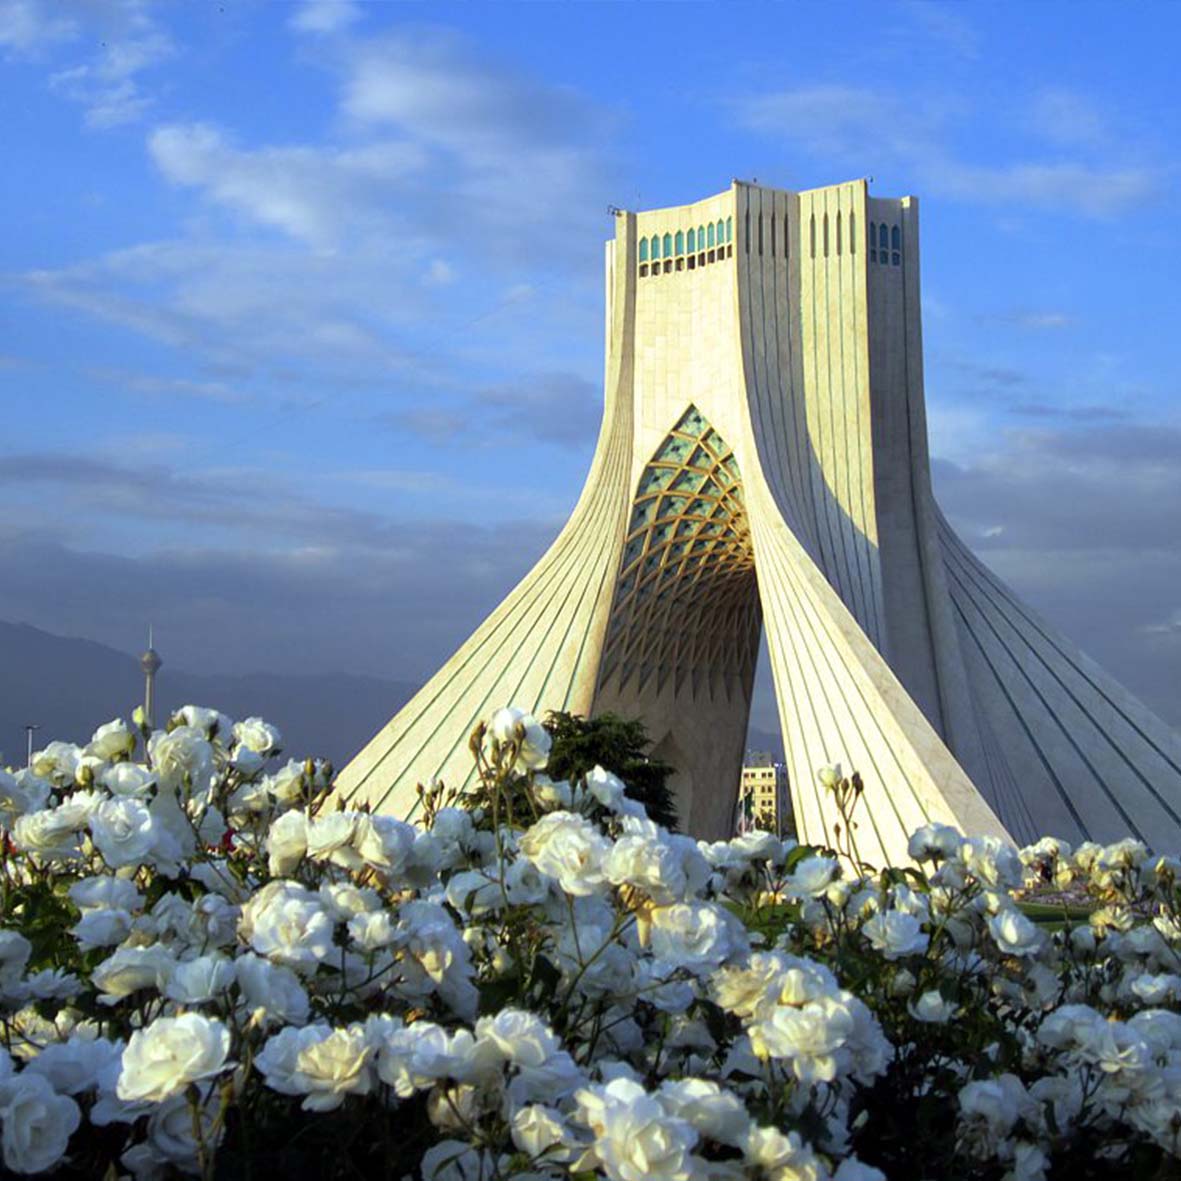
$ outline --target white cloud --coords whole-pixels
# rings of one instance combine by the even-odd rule
[[[1029,107],[1028,118],[1031,129],[1053,143],[1070,146],[1103,144],[1109,137],[1110,132],[1107,118],[1087,97],[1065,88],[1048,88],[1039,92],[1033,99]]]
[[[422,150],[404,141],[380,141],[356,148],[332,149],[297,146],[239,149],[216,128],[203,124],[162,126],[153,131],[148,142],[150,155],[162,174],[172,183],[201,189],[210,199],[258,223],[322,249],[334,247],[347,230],[353,235],[389,221],[390,204],[400,183],[424,167]]]
[[[974,25],[965,16],[966,6],[954,6],[929,0],[905,0],[899,7],[901,12],[931,40],[944,49],[966,58],[976,58],[979,54],[979,35]]]
[[[846,85],[806,86],[744,98],[737,103],[738,117],[745,125],[768,136],[788,141],[819,157],[837,160],[861,170],[894,165],[915,178],[915,190],[986,204],[1048,208],[1104,218],[1141,203],[1160,189],[1162,176],[1159,165],[1092,153],[1090,158],[1040,160],[1030,159],[992,164],[970,163],[954,146],[956,134],[971,134],[972,109],[961,99],[940,95],[901,96],[887,91]],[[1043,130],[1056,124],[1061,134],[1073,112],[1081,132],[1075,143],[1092,142],[1097,134],[1093,121],[1086,126],[1085,107],[1063,92],[1044,92]]]
[[[79,33],[77,22],[62,15],[60,5],[39,0],[0,0],[0,47],[19,54],[33,54],[53,44],[74,39]]]
[[[318,35],[330,35],[344,31],[356,23],[362,15],[360,6],[351,0],[302,0],[289,20],[290,27],[297,32]]]
[[[85,120],[88,126],[101,130],[136,121],[143,116],[153,102],[153,96],[143,89],[137,76],[170,59],[177,51],[172,39],[156,22],[145,0],[122,0],[97,9],[97,24],[102,40],[102,49],[88,61],[53,73],[48,80],[52,90],[85,107]]]

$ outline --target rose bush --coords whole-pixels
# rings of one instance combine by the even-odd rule
[[[354,1177],[449,1181],[502,1178],[867,1181],[887,1175],[984,1179],[1176,1175],[1181,1129],[1181,863],[1132,841],[1072,849],[1049,837],[1021,851],[931,824],[912,837],[913,866],[874,870],[846,856],[752,831],[727,842],[698,842],[654,824],[618,780],[600,767],[573,784],[545,777],[549,735],[522,710],[501,710],[471,737],[477,772],[471,790],[423,789],[420,827],[350,808],[331,794],[332,768],[317,760],[280,762],[280,732],[256,717],[237,724],[217,711],[188,705],[159,732],[113,720],[83,746],[52,742],[25,769],[0,772],[0,1156],[9,1174],[89,1178]],[[1030,885],[1072,891],[1076,905],[1036,908],[1022,898]],[[865,788],[829,767],[819,778],[844,806]]]

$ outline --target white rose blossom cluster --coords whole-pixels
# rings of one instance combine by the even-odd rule
[[[257,717],[236,723],[215,710],[186,706],[159,732],[114,720],[82,747],[54,741],[23,770],[0,772],[0,1157],[18,1175],[131,1178],[251,1176],[276,1167],[289,1175],[455,1181],[608,1177],[612,1181],[874,1181],[897,1175],[1037,1181],[1052,1176],[1166,1175],[1181,1148],[1181,863],[1132,841],[1074,849],[1048,838],[1020,851],[932,823],[912,836],[911,867],[853,871],[850,858],[755,831],[721,842],[699,842],[656,825],[617,777],[598,766],[568,782],[546,777],[550,733],[522,710],[500,710],[472,736],[475,788],[422,788],[416,825],[337,802],[328,764],[279,760],[280,734]]]

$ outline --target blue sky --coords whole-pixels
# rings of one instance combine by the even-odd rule
[[[797,189],[870,174],[874,193],[921,197],[926,381],[938,494],[959,530],[998,572],[1172,721],[1181,721],[1181,428],[1176,285],[1181,263],[1175,50],[1181,18],[1176,4],[611,4],[177,3],[0,0],[0,90],[6,181],[0,192],[0,393],[7,427],[0,435],[0,616],[136,650],[149,617],[174,664],[193,669],[355,669],[417,681],[430,673],[540,553],[574,502],[589,461],[601,405],[602,253],[609,203],[636,208],[682,203],[725,188],[733,175]]]

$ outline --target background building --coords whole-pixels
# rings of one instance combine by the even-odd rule
[[[743,832],[758,828],[781,835],[794,833],[791,816],[787,770],[785,765],[766,752],[748,752],[742,768],[737,813],[736,831]]]

